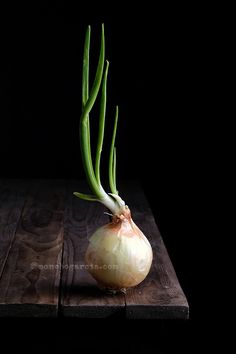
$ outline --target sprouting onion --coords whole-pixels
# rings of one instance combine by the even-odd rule
[[[108,194],[102,186],[100,172],[100,164],[103,145],[106,111],[107,89],[107,81],[109,62],[105,60],[105,46],[104,25],[102,25],[101,44],[100,53],[94,81],[91,90],[89,87],[89,63],[90,41],[91,28],[88,26],[85,38],[83,64],[82,87],[82,113],[80,121],[80,139],[82,159],[87,181],[91,190],[91,194],[86,194],[78,192],[74,192],[75,196],[87,201],[96,201],[101,203],[107,207],[110,211],[112,216],[112,221],[101,227],[91,236],[90,241],[85,257],[85,261],[88,266],[89,271],[97,281],[100,287],[108,290],[117,291],[132,287],[138,284],[145,279],[150,269],[152,261],[152,249],[149,242],[142,232],[133,221],[131,215],[129,208],[118,194],[116,183],[116,149],[115,145],[118,117],[118,106],[116,107],[113,131],[111,142],[109,160],[109,183],[110,191]],[[92,158],[90,140],[90,120],[89,115],[97,99],[98,94],[101,90],[98,135],[95,162]]]

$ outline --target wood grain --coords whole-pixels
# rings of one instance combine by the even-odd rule
[[[189,307],[185,296],[181,288],[168,254],[150,208],[143,192],[139,185],[134,183],[127,183],[122,185],[120,191],[126,202],[132,211],[132,216],[134,221],[144,233],[151,243],[153,250],[153,262],[150,273],[147,277],[141,284],[134,288],[129,290],[126,295],[126,316],[129,318],[144,318],[167,319],[169,318],[182,319],[188,318]]]
[[[87,270],[83,268],[84,264],[84,258],[88,243],[89,238],[96,229],[108,222],[108,218],[104,213],[105,209],[101,204],[83,201],[73,196],[72,191],[85,190],[82,185],[77,182],[71,182],[68,185],[67,197],[68,195],[65,212],[64,227],[64,242],[63,259],[62,282],[61,311],[64,316],[74,316],[84,318],[104,318],[110,316],[118,316],[124,314],[125,306],[124,294],[116,295],[107,295],[98,289],[95,281],[90,275]]]
[[[14,241],[10,250],[9,255],[0,280],[0,316],[57,316],[58,309],[60,276],[63,236],[63,224],[64,192],[65,194],[64,182],[56,181],[34,181],[32,185],[23,210],[22,216],[17,228]]]
[[[104,214],[105,208],[100,204],[83,201],[73,196],[72,192],[77,190],[86,191],[82,183],[74,181],[37,180],[32,182],[26,181],[0,181],[0,316],[59,316],[88,318],[122,317],[142,319],[148,318],[163,319],[183,319],[188,318],[188,304],[180,285],[149,206],[140,186],[136,183],[130,182],[121,184],[120,192],[132,211],[133,219],[151,242],[154,254],[153,264],[150,272],[145,281],[135,288],[129,289],[126,295],[108,295],[99,290],[95,281],[84,267],[84,257],[88,244],[88,239],[98,227],[108,222],[108,217]]]
[[[17,180],[1,180],[0,183],[0,278],[4,268],[13,240],[15,236],[16,228],[19,221],[24,203],[26,197],[26,193],[27,187],[23,181]]]

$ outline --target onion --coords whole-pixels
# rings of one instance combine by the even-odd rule
[[[118,216],[113,216],[112,222],[99,228],[92,236],[86,253],[85,260],[88,269],[91,274],[97,281],[100,287],[109,290],[123,290],[127,288],[135,286],[144,280],[150,269],[153,257],[151,245],[142,232],[133,221],[127,205],[125,208],[125,212]]]
[[[118,291],[124,289],[135,286],[144,280],[150,269],[152,261],[152,249],[150,244],[142,232],[132,220],[129,208],[121,198],[116,187],[116,153],[115,140],[117,128],[118,116],[118,106],[116,106],[115,117],[111,142],[109,158],[109,166],[108,170],[110,193],[107,193],[102,186],[100,175],[100,168],[101,154],[103,146],[105,122],[106,110],[107,86],[107,80],[109,64],[107,60],[105,67],[105,46],[104,25],[102,25],[101,45],[99,58],[96,73],[91,90],[89,88],[89,68],[90,34],[91,30],[89,25],[86,33],[84,49],[82,80],[82,112],[80,122],[80,140],[81,152],[84,169],[89,186],[92,193],[86,194],[79,192],[74,192],[75,196],[84,200],[92,202],[99,202],[112,212],[112,222],[98,229],[92,236],[86,253],[85,260],[88,269],[91,274],[97,281],[100,287],[114,291]],[[92,158],[91,150],[90,121],[90,113],[97,99],[99,91],[101,91],[100,100],[100,108],[97,145],[95,159]]]

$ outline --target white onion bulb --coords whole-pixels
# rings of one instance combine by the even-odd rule
[[[153,255],[151,246],[149,242],[142,232],[132,220],[128,207],[126,206],[122,214],[113,216],[112,222],[101,227],[91,236],[89,245],[86,253],[85,260],[89,271],[96,280],[99,286],[106,289],[119,291],[136,285],[143,281],[149,272],[152,262]]]

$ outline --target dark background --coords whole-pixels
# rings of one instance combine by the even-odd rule
[[[190,321],[161,326],[162,339],[169,335],[178,340],[183,352],[192,352],[186,343],[196,330],[196,322],[199,316],[199,270],[195,271],[199,241],[199,220],[203,217],[201,209],[196,206],[200,196],[203,171],[200,167],[207,122],[207,112],[203,110],[207,95],[208,77],[205,73],[209,64],[207,55],[211,49],[211,34],[207,31],[206,11],[202,8],[171,5],[162,6],[145,3],[136,4],[127,8],[128,4],[114,3],[110,5],[73,3],[57,1],[56,6],[42,0],[29,5],[21,4],[1,11],[1,130],[1,177],[19,178],[84,178],[80,155],[78,125],[81,112],[81,73],[84,36],[88,24],[92,25],[91,48],[91,78],[93,78],[99,53],[101,22],[105,23],[106,57],[110,63],[109,71],[106,144],[103,165],[103,178],[106,179],[106,159],[115,105],[119,105],[120,111],[117,141],[118,179],[136,179],[140,180],[147,196],[181,284],[190,304]],[[96,132],[97,106],[91,118],[94,141]],[[146,328],[146,334],[161,325],[154,322],[140,325]]]

